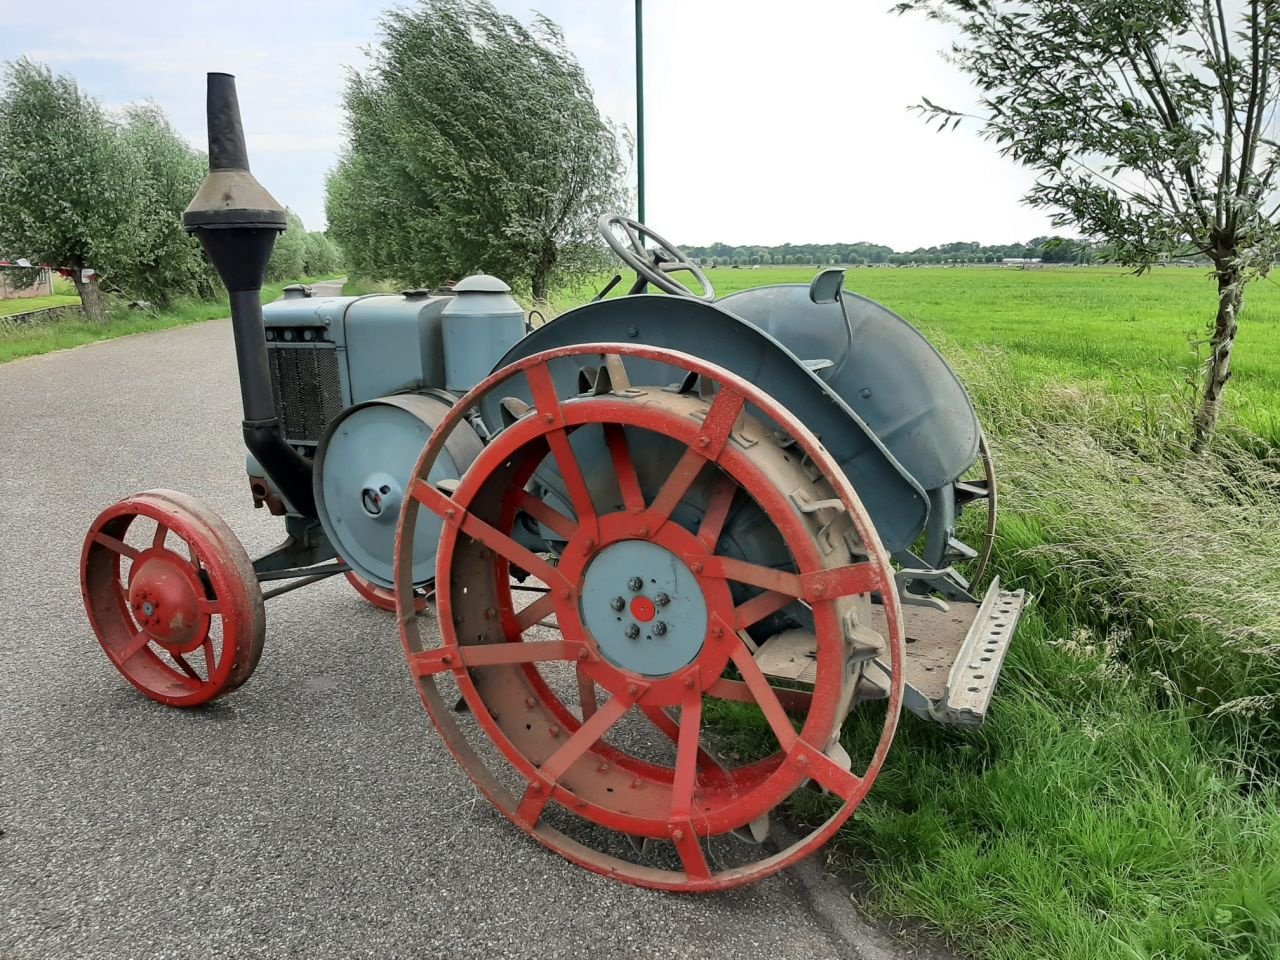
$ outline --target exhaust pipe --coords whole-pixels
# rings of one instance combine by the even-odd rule
[[[290,505],[306,517],[316,518],[311,463],[287,444],[274,406],[260,297],[265,272],[277,235],[288,226],[284,210],[250,173],[234,77],[223,73],[208,73],[207,98],[209,172],[183,216],[184,230],[197,236],[228,291],[244,416],[243,427],[245,445]]]

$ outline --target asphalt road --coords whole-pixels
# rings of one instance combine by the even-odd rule
[[[244,688],[207,709],[178,712],[143,699],[109,665],[87,625],[80,599],[78,562],[83,534],[100,509],[138,490],[165,486],[198,496],[223,515],[254,556],[278,542],[282,529],[266,512],[252,510],[239,435],[239,405],[229,323],[218,321],[0,364],[0,958],[441,957],[798,958],[896,956],[886,938],[858,921],[847,889],[815,863],[744,890],[704,897],[675,896],[634,889],[588,874],[527,839],[481,799],[436,737],[408,679],[391,615],[375,611],[338,578],[269,602],[266,654]]]

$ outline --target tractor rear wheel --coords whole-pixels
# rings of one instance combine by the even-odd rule
[[[903,693],[904,647],[892,567],[858,498],[841,470],[805,425],[752,384],[721,368],[684,354],[636,344],[595,344],[549,349],[498,371],[461,400],[435,430],[416,467],[397,530],[396,585],[405,654],[425,706],[451,752],[488,799],[523,831],[587,869],[641,886],[678,891],[718,891],[769,875],[817,849],[850,816],[877,776],[893,737]],[[777,686],[757,665],[754,629],[782,612],[795,610],[811,631],[812,685],[804,690]],[[426,479],[451,430],[493,390],[513,417],[457,482],[437,488]],[[889,667],[884,718],[876,747],[856,772],[839,742],[840,727],[859,694],[861,666],[873,656]],[[435,572],[441,644],[427,640],[409,606],[416,511],[426,508],[444,519]],[[841,801],[825,822],[785,844],[763,844],[771,813],[810,780]],[[626,361],[653,371],[654,362],[673,368],[685,387],[630,386]],[[770,566],[735,546],[730,527],[750,515],[750,545],[777,544]],[[604,360],[586,395],[563,398],[565,382],[579,382],[567,364]],[[754,744],[729,750],[713,726],[753,726]],[[552,558],[519,542],[532,525],[558,545]],[[534,495],[550,470],[561,479],[563,498]],[[870,630],[872,600],[883,605],[884,636]],[[520,580],[537,599],[517,603],[511,579]],[[470,710],[453,711],[454,686]],[[599,493],[604,472],[611,474],[609,495]]]
[[[396,610],[395,594],[392,589],[380,586],[352,571],[347,571],[345,578],[354,590],[371,605],[380,610],[391,612]],[[415,612],[421,613],[426,610],[431,600],[431,593],[429,589],[420,589],[415,592]]]
[[[85,540],[81,560],[82,595],[90,623],[108,658],[131,684],[149,698],[173,707],[194,707],[236,689],[249,678],[261,656],[265,634],[265,608],[251,561],[225,522],[200,502],[174,491],[154,490],[135,495],[108,508],[94,521]]]

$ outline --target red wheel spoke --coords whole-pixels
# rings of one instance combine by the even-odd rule
[[[202,647],[204,654],[206,669],[206,675],[212,677],[214,673],[216,664],[216,658],[212,637],[206,637],[202,643]]]
[[[743,630],[797,601],[796,598],[787,594],[766,590],[737,606],[734,611],[734,630]]]
[[[676,506],[684,497],[707,462],[716,460],[743,409],[744,399],[741,393],[727,388],[721,389],[712,403],[693,446],[687,449],[655,498],[649,510],[655,529],[665,523]]]
[[[547,527],[567,540],[573,536],[577,529],[577,525],[572,520],[553,508],[543,500],[522,489],[516,495],[516,501],[518,508],[531,516],[540,523]]]
[[[709,459],[716,459],[736,424],[744,408],[745,399],[742,393],[733,388],[722,386],[712,402],[695,445]]]
[[[730,655],[733,662],[741,674],[755,701],[760,708],[783,749],[788,750],[797,737],[794,729],[778,697],[748,650],[744,644],[736,644]]]
[[[587,720],[597,712],[598,705],[594,680],[587,673],[580,662],[577,669],[577,680],[583,720]]]
[[[463,646],[446,646],[409,655],[410,673],[416,677],[423,677],[454,669],[509,665],[560,660],[576,660],[580,651],[584,649],[581,643],[564,640],[541,642],[504,642]]]
[[[546,365],[537,365],[525,371],[535,406],[541,418],[553,428],[545,436],[576,514],[579,528],[590,537],[595,538],[597,526],[595,508],[579,463],[565,431],[563,413],[555,383]]]
[[[152,549],[161,549],[164,545],[168,529],[163,523],[157,522],[156,529],[152,542]]]
[[[755,698],[746,684],[741,681],[720,678],[706,690],[706,694],[715,698],[734,702],[755,703]],[[803,716],[809,711],[813,695],[806,691],[769,686],[787,713]]]
[[[702,700],[700,688],[695,686],[684,699],[681,705],[680,723],[677,744],[677,752],[672,789],[672,804],[670,817],[672,821],[688,821],[691,812],[700,748]]]
[[[698,531],[698,536],[706,546],[709,552],[714,553],[738,487],[735,481],[727,475],[721,474],[714,483],[709,496],[705,513]]]
[[[864,779],[845,769],[824,753],[802,741],[798,741],[795,748],[795,759],[810,777],[831,793],[847,799],[860,794]]]
[[[812,571],[801,575],[756,564],[730,557],[717,556],[703,557],[690,556],[685,559],[688,564],[701,563],[703,575],[731,580],[811,602],[830,600],[845,596],[868,593],[881,589],[881,582],[875,565],[869,562],[861,562],[830,569]]]
[[[644,510],[645,503],[623,428],[619,424],[607,423],[602,427],[623,501],[624,509],[631,513],[638,513]]]
[[[516,613],[516,622],[519,632],[521,633],[538,623],[554,611],[555,606],[554,595],[546,593]]]
[[[140,631],[131,637],[128,643],[115,659],[118,664],[124,664],[146,648],[151,638],[145,631]]]
[[[415,480],[411,488],[411,495],[421,503],[448,523],[460,526],[462,532],[485,545],[510,562],[533,574],[554,589],[567,589],[568,584],[555,568],[542,558],[533,553],[508,536],[464,509],[443,493],[422,480]]]
[[[110,536],[102,532],[97,532],[93,537],[95,542],[111,550],[116,553],[131,559],[135,559],[139,555],[140,551],[118,539]]]
[[[711,871],[701,844],[693,830],[691,824],[687,823],[673,833],[673,843],[680,857],[685,872],[689,879],[702,880],[710,879]]]
[[[783,594],[799,600],[804,594],[801,578],[797,574],[730,557],[711,556],[686,558],[686,563],[701,563],[702,575],[730,580],[758,587],[764,590]]]
[[[170,651],[166,651],[171,659],[186,677],[198,684],[204,682],[195,669],[182,655]]]
[[[674,743],[678,743],[681,727],[664,709],[656,706],[641,706],[641,713],[652,722],[655,727],[664,734]],[[719,762],[699,745],[698,752],[698,765],[705,771],[713,771],[727,776],[727,772]]]
[[[870,562],[864,561],[827,570],[820,570],[805,574],[802,578],[806,599],[832,599],[845,596],[869,593],[880,590],[882,585],[875,565]]]
[[[532,782],[522,801],[517,815],[531,826],[535,823],[550,794],[551,788],[567,770],[589,750],[630,708],[634,700],[628,697],[614,696],[601,707],[574,732],[572,736],[539,767],[537,773],[538,779]]]
[[[209,616],[216,615],[221,613],[221,603],[216,599],[210,599],[206,598],[199,601],[199,608],[201,612]]]

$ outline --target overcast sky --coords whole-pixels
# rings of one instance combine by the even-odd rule
[[[645,0],[647,221],[659,232],[683,244],[874,241],[905,249],[957,240],[1012,242],[1051,232],[1046,216],[1020,204],[1032,178],[967,129],[939,135],[907,108],[922,96],[962,107],[973,97],[963,79],[938,56],[948,39],[935,24],[890,14],[888,0]],[[324,224],[324,180],[343,138],[341,93],[347,68],[364,64],[364,49],[378,40],[378,13],[392,4],[381,0],[185,0],[121,0],[115,3],[61,0],[57,10],[31,3],[7,5],[0,28],[0,61],[27,55],[75,76],[83,88],[112,108],[135,100],[155,100],[192,144],[204,149],[204,72],[214,70],[237,73],[253,168],[261,181],[314,229]],[[558,22],[592,81],[601,110],[634,129],[634,0],[497,0],[498,8],[527,20],[534,8]]]

